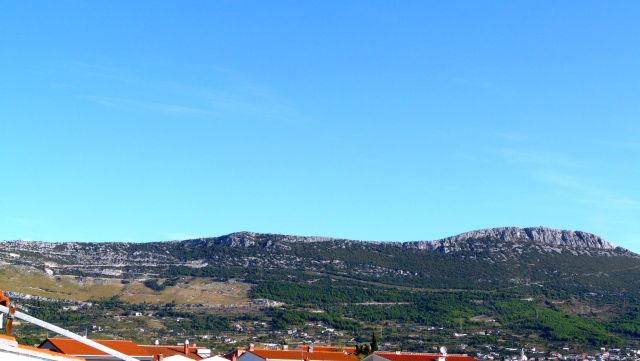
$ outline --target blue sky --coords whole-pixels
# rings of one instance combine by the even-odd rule
[[[164,1],[85,1],[25,2],[3,2],[0,19],[0,238],[60,241],[152,241],[218,235],[241,230],[375,240],[434,239],[478,228],[513,225],[577,229],[596,233],[617,244],[640,252],[640,49],[638,43],[640,3],[632,1],[493,2],[379,1]]]

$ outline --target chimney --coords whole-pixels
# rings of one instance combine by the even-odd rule
[[[285,344],[282,346],[282,350],[284,351],[288,351],[289,349],[287,344]]]
[[[184,353],[186,356],[189,352],[189,341],[187,340],[185,340],[184,345]]]
[[[253,352],[251,351],[255,351],[255,346],[252,342],[250,345],[249,343],[249,350],[247,351]]]

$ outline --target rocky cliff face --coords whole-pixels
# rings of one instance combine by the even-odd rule
[[[402,249],[418,252],[417,256],[425,262],[435,253],[453,254],[462,259],[482,259],[488,262],[518,262],[525,254],[559,254],[579,256],[609,256],[624,255],[634,257],[640,257],[622,248],[614,248],[610,243],[598,236],[585,232],[553,229],[542,227],[524,228],[505,227],[471,231],[436,241],[401,242],[372,242],[316,237],[307,237],[246,232],[239,232],[218,237],[154,243],[79,243],[73,242],[59,243],[14,241],[0,242],[3,250],[0,254],[0,264],[24,265],[50,269],[58,273],[77,273],[112,274],[116,268],[121,273],[136,270],[143,273],[158,268],[185,267],[189,268],[209,264],[219,268],[232,267],[250,267],[311,268],[339,270],[344,269],[354,254],[368,254],[357,267],[362,268],[362,273],[383,274],[391,272],[403,263],[399,259],[397,267],[386,266],[384,270],[375,265],[380,255],[391,257],[404,257]]]
[[[518,228],[514,227],[501,227],[503,228],[484,229],[465,233],[455,236],[447,238],[447,240],[457,241],[471,239],[494,238],[502,241],[519,242],[532,242],[543,245],[580,249],[611,249],[615,248],[608,242],[599,236],[587,232],[566,230],[559,230],[543,227]]]
[[[508,244],[519,244],[531,246],[538,246],[544,248],[550,248],[567,249],[577,251],[602,251],[613,250],[615,247],[601,237],[587,232],[567,230],[560,230],[543,227],[530,227],[526,228],[510,227],[484,229],[467,232],[455,236],[433,241],[407,242],[405,245],[412,248],[431,250],[458,250],[471,243],[478,244],[490,240]]]
[[[529,227],[525,228],[511,227],[501,227],[476,230],[445,238],[440,240],[409,242],[381,242],[359,241],[321,237],[313,237],[255,233],[251,232],[239,232],[219,237],[200,239],[201,242],[206,241],[213,244],[237,247],[246,247],[258,245],[270,247],[275,243],[302,243],[335,242],[347,245],[360,244],[399,246],[400,245],[411,248],[426,249],[437,249],[444,246],[451,246],[463,242],[480,242],[491,240],[507,243],[520,243],[578,250],[611,250],[616,248],[603,238],[587,232],[567,230],[560,230],[543,227]]]
[[[215,246],[242,247],[243,248],[257,246],[269,249],[288,249],[285,243],[313,243],[329,241],[335,241],[335,239],[323,237],[301,236],[297,236],[248,232],[236,232],[227,235],[209,238],[201,238],[182,241],[184,243],[194,246],[202,245],[210,247]]]
[[[599,284],[609,287],[613,281],[617,282],[608,292],[621,292],[640,279],[640,256],[621,248],[616,248],[598,236],[583,232],[555,230],[546,228],[522,228],[509,227],[474,231],[435,241],[409,242],[373,242],[241,232],[217,237],[154,243],[59,243],[12,241],[0,242],[0,264],[43,273],[47,278],[60,276],[111,278],[167,278],[179,276],[213,277],[221,279],[243,279],[253,282],[263,278],[320,277],[331,275],[351,280],[433,288],[484,289],[542,282],[549,288],[552,281],[562,290],[569,281],[590,291],[594,275],[599,275]]]
[[[504,227],[498,228],[486,229],[468,232],[455,236],[447,238],[446,240],[456,241],[472,239],[493,238],[503,241],[520,242],[532,242],[545,245],[570,248],[611,249],[615,248],[609,242],[598,236],[587,232],[566,230],[559,230],[543,227],[520,228],[512,227]]]

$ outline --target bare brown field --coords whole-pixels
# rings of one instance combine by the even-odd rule
[[[173,301],[179,304],[197,304],[222,306],[247,304],[249,302],[248,293],[251,287],[249,284],[240,282],[213,282],[203,278],[191,278],[186,282],[179,283],[175,286],[169,287],[159,292],[154,291],[146,287],[140,282],[132,282],[123,289],[121,298],[125,301],[133,303],[167,303]]]
[[[161,304],[173,302],[177,304],[189,304],[219,306],[246,305],[249,301],[248,295],[251,285],[246,283],[232,281],[224,282],[214,282],[204,278],[181,278],[176,286],[168,287],[160,292],[154,291],[144,286],[143,279],[133,280],[126,284],[122,283],[120,279],[70,276],[49,276],[43,271],[28,267],[5,266],[0,271],[0,290],[10,291],[50,298],[66,300],[85,301],[118,296],[124,301],[132,303],[142,303]]]

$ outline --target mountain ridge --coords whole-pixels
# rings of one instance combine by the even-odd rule
[[[609,250],[618,248],[625,249],[611,243],[598,235],[588,232],[576,230],[556,229],[542,226],[530,227],[522,227],[506,226],[473,230],[440,239],[411,241],[391,241],[357,240],[337,237],[305,236],[245,231],[234,232],[218,236],[192,238],[176,240],[141,242],[116,241],[110,242],[46,241],[16,240],[2,240],[1,242],[52,244],[139,244],[176,243],[194,241],[204,241],[218,245],[247,247],[258,243],[265,238],[290,243],[308,243],[341,241],[353,243],[394,245],[427,250],[440,248],[454,243],[489,238],[507,242],[517,243],[530,242],[536,244],[577,249],[584,248]]]
[[[616,247],[602,237],[589,232],[548,228],[548,227],[539,226],[537,227],[506,227],[488,228],[470,231],[456,235],[437,240],[427,241],[405,242],[420,249],[435,249],[450,246],[455,246],[456,243],[489,238],[498,240],[502,242],[521,243],[527,243],[539,245],[565,248],[572,249],[587,249],[610,250],[622,247]]]
[[[581,231],[559,230],[543,227],[499,227],[472,231],[433,241],[401,242],[358,241],[334,238],[238,232],[216,237],[144,243],[106,242],[58,242],[0,241],[0,289],[23,294],[23,303],[32,297],[80,302],[119,302],[120,314],[143,308],[154,313],[173,307],[165,321],[184,332],[196,332],[197,327],[175,320],[182,316],[195,320],[214,311],[248,327],[254,327],[253,321],[243,319],[245,311],[252,310],[254,317],[265,322],[276,337],[289,326],[302,327],[310,321],[321,321],[331,328],[340,329],[347,341],[361,333],[363,329],[390,322],[402,327],[404,336],[395,342],[407,344],[417,328],[442,324],[450,330],[463,327],[473,332],[514,332],[514,340],[534,333],[540,341],[562,343],[577,334],[595,347],[640,336],[640,269],[640,255],[613,245],[599,236]],[[201,293],[211,296],[209,300],[187,301],[183,295],[190,294],[197,298]],[[224,304],[232,304],[238,316],[229,316]],[[483,344],[483,339],[467,339],[469,343]],[[491,323],[477,322],[478,318],[497,320]],[[525,321],[512,322],[514,316],[525,317]],[[152,306],[147,300],[170,306]],[[254,330],[245,341],[262,332]],[[216,292],[227,292],[222,296],[215,296]]]
[[[183,240],[169,241],[173,242],[180,242],[201,240],[210,242],[214,241],[217,245],[238,246],[249,246],[257,244],[261,238],[267,237],[275,238],[279,241],[290,243],[336,242],[337,241],[366,244],[377,244],[392,245],[425,250],[436,250],[453,246],[459,242],[489,238],[512,243],[528,243],[572,249],[588,249],[611,250],[622,247],[615,246],[600,236],[584,231],[557,229],[541,226],[536,227],[499,227],[478,229],[439,239],[433,240],[407,241],[379,241],[357,240],[342,238],[311,236],[302,236],[242,231],[216,237],[206,237]]]

